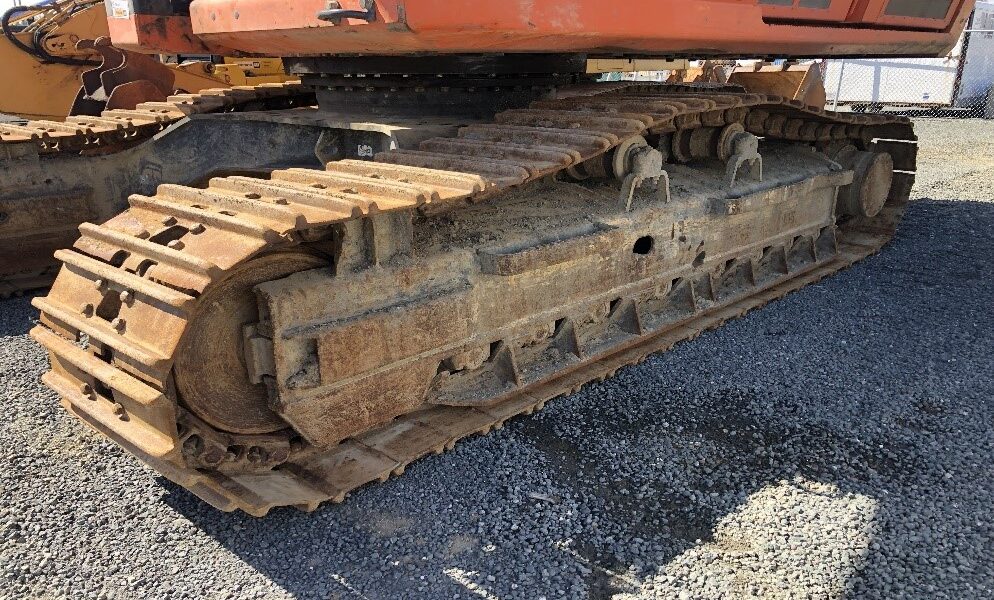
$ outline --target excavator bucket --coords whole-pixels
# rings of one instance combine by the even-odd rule
[[[825,106],[826,96],[820,63],[792,64],[775,65],[767,63],[757,63],[749,65],[740,65],[735,61],[708,60],[692,67],[673,71],[668,81],[672,83],[680,82],[689,83],[713,83],[737,85],[748,92],[778,96],[797,101],[809,106]]]
[[[728,83],[740,85],[750,92],[781,96],[811,106],[826,106],[826,93],[820,63],[812,62],[806,64],[777,66],[773,65],[757,65],[757,67],[736,67],[727,78]]]
[[[109,37],[102,37],[95,40],[80,40],[75,47],[82,51],[92,51],[101,55],[100,65],[81,74],[82,85],[70,110],[70,115],[87,115],[98,116],[104,109],[132,109],[144,102],[162,102],[172,94],[176,77],[173,70],[152,57],[114,47]]]

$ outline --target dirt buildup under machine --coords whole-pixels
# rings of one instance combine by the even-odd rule
[[[43,378],[73,414],[219,509],[262,515],[281,505],[311,510],[367,484],[401,474],[411,462],[519,415],[822,278],[876,252],[894,235],[914,181],[916,146],[911,122],[899,116],[839,113],[726,84],[596,83],[584,73],[588,58],[694,58],[940,55],[954,43],[973,2],[889,0],[774,3],[752,0],[642,0],[624,7],[598,0],[539,0],[523,3],[398,0],[299,1],[221,0],[163,3],[108,0],[113,43],[133,51],[183,53],[191,43],[217,54],[280,55],[302,86],[248,89],[214,96],[183,95],[137,111],[130,126],[143,128],[151,115],[190,115],[145,143],[180,145],[177,167],[207,175],[196,185],[119,183],[113,192],[132,191],[128,209],[102,223],[81,225],[79,239],[56,255],[62,265],[49,295],[33,300],[42,317],[31,335],[50,352],[52,368]],[[218,164],[313,163],[259,174]],[[35,204],[52,213],[83,202],[71,194]]]

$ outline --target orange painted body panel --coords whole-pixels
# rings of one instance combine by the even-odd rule
[[[579,52],[594,55],[677,55],[698,57],[730,55],[825,56],[936,56],[944,54],[956,41],[974,5],[974,0],[944,0],[950,4],[943,17],[904,17],[887,14],[889,3],[908,0],[829,0],[822,9],[809,8],[763,4],[758,0],[629,0],[621,3],[602,0],[531,0],[519,2],[480,2],[476,0],[375,0],[376,21],[348,19],[336,24],[319,20],[316,13],[327,8],[326,0],[194,0],[190,6],[190,30],[210,49],[226,48],[257,55],[301,56],[336,54],[401,55],[415,53]],[[115,43],[134,49],[176,51],[168,37],[114,37]],[[361,9],[361,0],[341,0],[342,9]],[[178,45],[188,44],[190,40],[176,39]]]
[[[762,8],[764,16],[777,19],[820,21],[836,23],[849,23],[887,27],[946,30],[954,23],[957,16],[964,13],[968,16],[975,3],[956,0],[950,2],[940,18],[903,17],[886,14],[891,0],[828,0],[828,8],[804,8],[799,6],[799,2],[794,1],[795,6],[766,6]],[[757,4],[748,0],[742,0],[748,3]]]
[[[125,18],[107,18],[111,38],[116,47],[149,53],[168,48],[168,53],[211,54],[210,48],[192,32],[190,19],[185,17],[144,15],[131,13]]]

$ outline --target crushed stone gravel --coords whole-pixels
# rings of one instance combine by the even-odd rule
[[[913,203],[894,244],[864,263],[597,384],[485,437],[467,440],[450,453],[416,463],[399,479],[364,489],[344,503],[309,515],[284,509],[263,520],[213,510],[68,416],[38,381],[47,359],[26,335],[36,314],[26,297],[0,303],[0,598],[195,598],[520,599],[597,598],[994,598],[994,431],[994,328],[991,324],[994,288],[989,271],[994,249],[994,121],[919,121],[921,175]]]

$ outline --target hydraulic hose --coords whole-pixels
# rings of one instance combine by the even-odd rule
[[[44,45],[45,39],[49,32],[47,28],[41,28],[32,35],[32,45],[26,44],[16,37],[16,33],[11,25],[11,20],[19,14],[38,10],[38,8],[56,4],[56,0],[46,0],[35,5],[13,7],[4,12],[0,19],[0,28],[5,36],[15,47],[44,62],[76,66],[93,66],[98,65],[100,61],[55,56],[48,52]],[[80,11],[90,7],[88,6],[74,8],[69,14],[70,17]]]
[[[11,19],[19,13],[32,11],[36,7],[20,6],[14,6],[3,13],[0,17],[0,26],[5,37],[15,46],[25,52],[37,58],[41,58],[36,54],[34,48],[20,41],[16,36],[10,24]],[[48,4],[50,1],[43,3]]]

